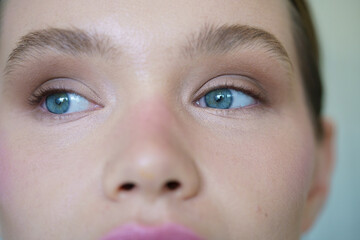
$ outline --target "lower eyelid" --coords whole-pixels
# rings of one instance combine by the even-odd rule
[[[33,114],[35,114],[35,118],[39,121],[43,121],[47,122],[51,124],[52,123],[54,124],[65,123],[74,121],[79,120],[88,116],[90,113],[89,111],[85,111],[81,112],[66,114],[54,114],[49,112],[44,109],[40,109]]]
[[[202,108],[203,110],[209,114],[213,115],[215,117],[221,117],[226,119],[230,119],[249,118],[253,119],[253,117],[260,113],[264,113],[266,109],[261,104],[257,103],[256,104],[246,107],[240,108],[226,109],[206,108]]]

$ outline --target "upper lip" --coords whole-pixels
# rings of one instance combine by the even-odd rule
[[[103,237],[102,236],[101,240],[204,240],[197,235],[191,230],[183,226],[176,224],[170,223],[159,226],[146,226],[135,224],[127,224],[115,229],[111,231]]]

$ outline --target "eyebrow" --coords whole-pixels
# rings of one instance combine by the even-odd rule
[[[236,51],[239,47],[253,49],[263,49],[273,57],[277,58],[287,66],[291,71],[292,63],[288,54],[281,42],[272,34],[264,30],[246,25],[241,25],[237,24],[231,25],[224,25],[218,26],[206,24],[197,33],[190,35],[187,42],[182,51],[184,55],[191,58],[198,55],[207,53],[218,54],[225,54]]]
[[[99,55],[107,59],[111,59],[119,55],[119,48],[108,36],[96,33],[92,33],[76,28],[71,29],[51,28],[41,30],[28,33],[21,38],[16,47],[9,56],[5,68],[5,75],[11,72],[13,68],[28,59],[35,58],[42,55],[47,51],[56,52],[76,56],[84,55],[93,56]],[[206,24],[198,31],[188,36],[186,44],[182,48],[183,56],[192,58],[197,55],[209,53],[214,54],[225,54],[235,51],[238,47],[257,48],[262,48],[276,58],[288,65],[291,70],[292,64],[288,55],[285,49],[279,40],[272,34],[264,30],[246,25],[238,25],[240,24],[218,26]]]
[[[110,59],[119,54],[119,50],[112,42],[109,36],[92,33],[76,28],[71,29],[51,28],[41,30],[32,32],[31,32],[21,37],[15,49],[9,55],[5,68],[5,75],[9,73],[16,66],[28,59],[36,58],[42,55],[48,51],[75,56],[85,55],[92,56],[99,55],[107,59],[110,58]]]

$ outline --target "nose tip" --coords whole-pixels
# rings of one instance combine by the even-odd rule
[[[150,153],[146,151],[137,151],[137,153],[128,154],[126,158],[120,159],[115,159],[108,164],[105,170],[104,183],[104,187],[107,197],[116,201],[125,197],[148,198],[154,199],[159,198],[174,198],[184,200],[188,199],[196,195],[199,189],[199,175],[196,167],[194,161],[182,153],[175,154],[164,151],[156,153]]]

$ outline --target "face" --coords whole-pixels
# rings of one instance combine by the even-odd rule
[[[6,5],[2,26],[0,52],[2,75],[0,82],[0,221],[4,240],[27,239],[32,240],[99,239],[113,229],[129,224],[140,226],[161,226],[172,223],[188,228],[203,239],[298,239],[313,217],[308,217],[309,200],[317,178],[316,169],[320,148],[316,141],[301,82],[287,1],[221,0],[163,1],[159,0],[113,1],[78,0],[74,1],[9,0]],[[17,45],[22,36],[22,45]]]

